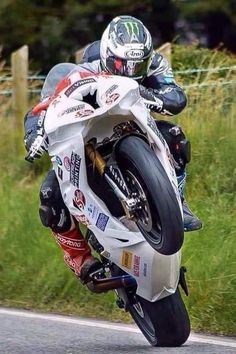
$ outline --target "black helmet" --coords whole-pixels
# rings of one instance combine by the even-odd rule
[[[130,16],[120,16],[113,19],[104,32],[101,39],[100,51],[101,59],[103,67],[111,73],[116,75],[120,75],[134,78],[135,79],[140,79],[147,74],[148,68],[149,68],[153,51],[152,39],[150,33],[140,20]]]

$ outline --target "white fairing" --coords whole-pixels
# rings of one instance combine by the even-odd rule
[[[86,171],[84,144],[95,136],[98,142],[112,135],[114,126],[122,121],[133,120],[146,132],[150,143],[164,167],[175,191],[177,199],[180,202],[175,171],[170,161],[168,148],[157,128],[155,123],[139,94],[139,88],[137,82],[129,78],[110,76],[93,76],[82,79],[77,71],[70,76],[71,85],[64,89],[48,108],[45,120],[45,130],[49,138],[49,152],[60,186],[63,198],[72,215],[80,222],[88,226],[105,250],[102,254],[136,279],[138,285],[137,293],[151,302],[174,293],[178,283],[180,263],[180,252],[170,256],[165,256],[158,253],[148,244],[140,232],[130,222],[130,226],[113,217],[102,200],[97,197],[88,185]],[[83,97],[89,93],[95,95],[99,106],[96,110],[90,105],[82,101]]]

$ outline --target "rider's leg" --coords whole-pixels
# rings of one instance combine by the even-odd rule
[[[40,203],[39,214],[43,225],[51,228],[53,235],[57,242],[64,252],[64,258],[65,262],[83,282],[86,282],[89,275],[96,270],[101,268],[101,262],[91,255],[91,251],[78,226],[77,227],[62,198],[59,185],[54,171],[50,170],[43,183],[40,190]]]
[[[168,145],[171,153],[174,159],[176,164],[175,168],[177,177],[179,190],[182,201],[183,209],[184,223],[184,227],[185,231],[191,231],[200,229],[202,227],[202,223],[197,216],[194,215],[188,206],[188,205],[184,196],[184,192],[186,180],[186,165],[190,160],[191,157],[190,144],[182,130],[179,126],[171,122],[163,120],[157,120],[156,123],[159,130],[160,130]]]

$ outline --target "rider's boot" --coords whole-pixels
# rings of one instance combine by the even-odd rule
[[[193,214],[188,205],[184,196],[184,191],[186,180],[186,172],[184,172],[184,173],[178,176],[177,175],[178,186],[179,192],[181,197],[183,210],[184,226],[184,231],[191,231],[198,230],[202,228],[202,223],[200,219],[196,216]]]
[[[52,232],[57,242],[64,251],[64,261],[71,269],[75,274],[80,279],[83,284],[87,283],[91,274],[101,269],[102,269],[102,263],[96,258],[91,255],[91,250],[79,229],[73,225],[72,229],[68,231],[64,232]]]

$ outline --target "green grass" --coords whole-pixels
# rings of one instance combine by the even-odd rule
[[[236,335],[236,221],[235,213],[236,192],[236,85],[215,85],[198,89],[192,88],[187,90],[189,102],[188,107],[178,116],[173,119],[183,127],[192,143],[192,160],[188,167],[188,179],[186,195],[191,208],[204,222],[203,230],[186,234],[183,250],[183,264],[188,268],[187,277],[190,294],[188,298],[184,297],[191,319],[193,330],[232,335]],[[94,295],[80,285],[70,270],[64,266],[62,252],[58,247],[47,229],[40,224],[38,213],[38,191],[49,160],[38,161],[34,167],[17,158],[13,147],[13,131],[5,128],[10,126],[11,112],[7,109],[0,117],[0,170],[0,304],[26,308],[31,308],[110,319],[117,321],[129,321],[130,317],[115,306],[113,293]],[[221,53],[176,46],[173,61],[174,70],[199,66],[205,67],[235,65],[236,59]],[[189,77],[179,75],[178,81],[185,84],[201,82],[210,84],[216,81],[236,80],[235,71],[208,75],[193,74]]]
[[[68,313],[75,313],[85,316],[97,316],[119,320],[123,319],[126,316],[121,312],[117,311],[114,301],[114,296],[112,292],[106,294],[102,296],[98,295],[94,295],[82,286],[78,282],[71,271],[65,267],[63,260],[63,254],[56,244],[49,230],[42,227],[38,215],[38,187],[41,182],[41,177],[33,180],[31,176],[17,181],[7,175],[5,178],[1,178],[0,201],[1,229],[0,246],[0,304],[26,308],[33,308],[50,310]]]

